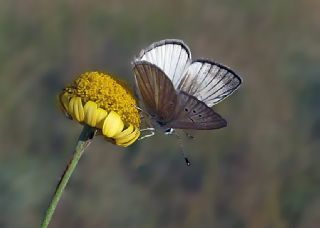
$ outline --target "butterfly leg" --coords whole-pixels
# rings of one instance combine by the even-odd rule
[[[150,131],[150,134],[145,135],[141,137],[138,139],[139,141],[143,139],[151,137],[155,135],[155,129],[153,128],[147,128],[139,130],[142,132],[143,131]]]
[[[143,128],[145,129],[141,129],[140,132],[145,131],[153,131],[154,133],[155,129],[156,128]]]

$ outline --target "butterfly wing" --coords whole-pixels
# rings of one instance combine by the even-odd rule
[[[228,123],[222,117],[207,106],[204,102],[200,101],[195,97],[186,93],[187,92],[180,91],[178,94],[178,99],[174,114],[172,121],[167,124],[168,127],[182,129],[208,130],[217,129],[225,127]]]
[[[150,114],[154,117],[160,122],[166,123],[173,118],[173,116],[177,101],[177,94],[170,80],[162,70],[155,65],[145,61],[137,61],[133,63],[133,70],[135,77],[137,86],[139,89],[140,94],[149,114]]]
[[[135,61],[146,61],[155,65],[161,69],[167,76],[172,82],[175,89],[177,86],[181,80],[184,72],[186,68],[190,65],[191,61],[191,54],[189,49],[187,45],[183,41],[174,39],[167,39],[157,42],[153,43],[147,48],[142,50],[140,54]]]
[[[194,60],[189,66],[186,70],[181,81],[179,83],[177,87],[180,90],[184,91],[189,94],[195,96],[199,100],[204,102],[207,106],[211,107],[230,95],[240,86],[242,79],[235,73],[227,67],[209,60]]]

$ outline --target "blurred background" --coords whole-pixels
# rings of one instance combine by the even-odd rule
[[[167,38],[182,38],[191,48],[193,57],[206,57],[229,66],[243,77],[243,85],[237,92],[214,108],[219,113],[229,121],[229,127],[220,130],[192,132],[194,140],[185,140],[185,146],[192,164],[191,168],[186,166],[175,138],[160,135],[138,142],[126,149],[111,145],[101,138],[96,138],[82,158],[54,215],[51,227],[191,227],[244,228],[320,228],[320,76],[320,2],[316,0],[271,0],[267,1],[249,0],[163,0],[159,1],[79,0],[68,1],[30,0],[0,1],[0,176],[0,227],[38,227],[59,179],[73,151],[82,126],[65,118],[58,108],[57,95],[63,87],[83,72],[97,70],[116,75],[133,85],[133,76],[130,65],[133,56],[152,42]]]

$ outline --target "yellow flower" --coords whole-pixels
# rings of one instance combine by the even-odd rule
[[[113,78],[111,76],[97,72],[88,72],[83,74],[70,85],[63,90],[59,96],[60,105],[63,111],[68,117],[77,121],[95,128],[108,139],[117,145],[125,147],[130,145],[137,140],[140,135],[140,118],[139,113],[136,107],[136,100],[124,82]]]

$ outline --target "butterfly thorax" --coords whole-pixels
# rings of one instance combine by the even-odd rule
[[[153,128],[157,131],[163,132],[166,135],[173,134],[174,130],[175,129],[168,126],[168,121],[161,120],[163,119],[152,115],[150,121],[151,119],[151,124]]]

